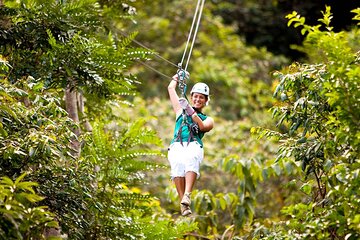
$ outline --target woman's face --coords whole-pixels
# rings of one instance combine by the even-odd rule
[[[199,109],[203,108],[206,104],[206,101],[207,99],[205,95],[198,93],[197,94],[196,92],[191,95],[191,100],[193,104],[193,107]]]

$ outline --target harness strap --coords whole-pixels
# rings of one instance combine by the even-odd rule
[[[185,124],[189,131],[189,136],[187,140],[187,147],[192,140],[196,140],[194,136],[194,134],[190,124],[186,121],[186,122],[183,121],[178,131],[177,136],[175,140],[175,141],[179,140],[179,142],[180,142],[182,146],[184,146],[183,144],[182,135],[181,137],[182,133],[182,129]]]
[[[180,64],[177,72],[178,78],[179,79],[178,86],[180,90],[181,94],[181,98],[182,97],[188,100],[186,96],[186,81],[188,78],[189,77],[185,70],[181,69]],[[185,111],[183,108],[182,113],[182,122],[178,131],[177,136],[178,134],[177,139],[180,138],[181,145],[183,145],[182,140],[181,133],[182,135],[182,129],[185,124],[188,128],[190,133],[191,131],[191,129],[189,124],[187,120],[187,116]],[[189,142],[193,139],[191,139],[187,141]]]

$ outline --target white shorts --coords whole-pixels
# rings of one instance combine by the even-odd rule
[[[182,146],[180,142],[175,142],[170,145],[168,151],[168,159],[170,163],[171,169],[171,179],[178,177],[184,177],[187,172],[191,171],[196,173],[198,179],[200,176],[200,164],[204,157],[204,151],[202,146],[198,142],[195,141],[188,143],[184,141]]]

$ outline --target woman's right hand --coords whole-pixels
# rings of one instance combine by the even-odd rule
[[[177,82],[178,82],[178,74],[176,74],[172,77],[172,81],[173,80]]]
[[[186,82],[188,80],[189,80],[190,75],[189,72],[186,71],[181,69],[180,71],[179,69],[176,75],[181,78],[179,79],[182,80]],[[177,79],[179,80],[178,77]]]

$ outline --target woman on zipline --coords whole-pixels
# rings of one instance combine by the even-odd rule
[[[192,213],[190,208],[191,200],[190,196],[196,180],[200,177],[199,168],[204,156],[204,152],[202,139],[205,133],[211,130],[214,125],[213,119],[202,113],[202,109],[209,103],[209,87],[204,83],[196,83],[193,87],[190,93],[192,105],[191,107],[186,98],[178,96],[176,90],[179,80],[178,74],[175,74],[168,86],[168,90],[171,103],[176,116],[176,121],[173,139],[168,150],[168,158],[171,168],[171,177],[175,185],[180,201],[181,215],[186,216]]]

